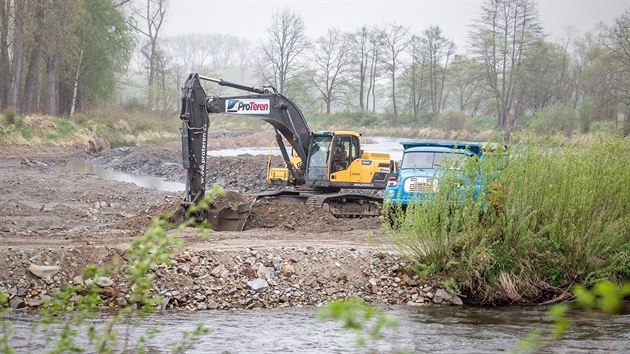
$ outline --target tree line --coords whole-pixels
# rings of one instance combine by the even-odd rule
[[[601,25],[597,30],[582,35],[569,30],[561,42],[549,41],[540,22],[534,0],[486,0],[470,29],[467,48],[458,48],[439,25],[430,25],[418,34],[399,24],[366,25],[349,32],[333,27],[317,38],[308,38],[302,16],[285,7],[272,15],[263,40],[256,43],[232,35],[220,34],[162,36],[163,23],[168,14],[168,0],[0,0],[0,107],[13,107],[24,113],[70,114],[77,109],[120,102],[115,90],[133,75],[142,77],[143,104],[147,110],[176,112],[180,87],[189,72],[200,72],[243,83],[271,84],[280,92],[294,99],[305,112],[316,113],[362,110],[385,113],[394,125],[404,122],[427,123],[435,121],[446,110],[458,110],[469,116],[495,114],[497,127],[510,131],[525,116],[553,107],[579,111],[584,120],[616,120],[619,114],[630,115],[630,8],[612,23]]]
[[[0,0],[0,108],[12,107],[24,113],[40,112],[52,115],[69,114],[78,109],[100,104],[111,98],[116,91],[120,75],[124,73],[134,48],[134,35],[118,4],[111,0]]]

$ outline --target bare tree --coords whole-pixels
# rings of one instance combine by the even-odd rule
[[[236,55],[236,59],[238,63],[240,78],[240,82],[244,82],[246,81],[248,69],[252,63],[251,54],[252,50],[252,46],[251,42],[246,39],[239,39],[237,43]]]
[[[453,60],[449,70],[448,81],[447,85],[451,96],[450,100],[457,109],[466,113],[472,116],[476,115],[487,93],[484,83],[485,83],[484,68],[480,63],[472,59],[462,55],[456,55]]]
[[[146,37],[146,42],[141,51],[147,61],[148,79],[148,105],[149,109],[155,109],[155,100],[156,84],[158,65],[159,60],[158,55],[159,36],[162,25],[166,15],[168,4],[167,0],[146,0],[144,8],[132,8],[132,11],[139,21],[144,23],[144,25],[132,24],[132,27],[141,34]]]
[[[14,32],[13,37],[13,57],[11,75],[11,86],[8,104],[16,108],[20,106],[21,95],[22,74],[24,63],[24,49],[26,40],[25,37],[25,20],[26,16],[25,9],[25,1],[17,1],[15,4],[15,15],[13,21],[13,28]]]
[[[385,34],[382,28],[376,27],[371,27],[369,35],[369,47],[368,52],[369,64],[369,73],[366,103],[366,108],[369,109],[370,103],[370,97],[372,100],[372,112],[376,112],[376,84],[377,80],[381,75],[381,68],[384,46],[384,40]]]
[[[42,42],[45,30],[45,27],[40,25],[35,27],[32,41],[35,45],[31,46],[29,56],[28,64],[24,86],[23,96],[21,108],[22,112],[28,113],[32,113],[35,108],[37,92],[36,91],[39,86],[39,65],[41,61],[43,47]],[[50,4],[42,1],[36,1],[34,5],[34,23],[41,24],[44,22],[47,11],[45,6]]]
[[[366,102],[366,86],[368,78],[369,48],[369,41],[370,33],[367,26],[363,26],[352,34],[351,39],[351,51],[352,61],[354,64],[354,75],[358,83],[359,109],[367,109]]]
[[[617,19],[609,32],[609,41],[608,46],[612,52],[612,56],[615,60],[618,67],[617,72],[620,74],[616,76],[617,83],[616,88],[616,95],[618,99],[624,106],[624,135],[630,135],[630,45],[630,7]]]
[[[410,43],[408,49],[408,53],[411,57],[411,61],[401,76],[402,86],[408,91],[409,101],[414,121],[418,122],[419,116],[425,105],[426,101],[426,94],[427,90],[426,85],[426,57],[422,50],[422,44],[420,38],[414,34],[410,39]]]
[[[10,69],[9,50],[8,52],[9,44],[9,33],[8,35],[11,4],[11,0],[0,0],[0,81],[0,110],[6,107],[8,96],[10,89]]]
[[[583,100],[590,98],[595,105],[599,118],[603,120],[616,118],[616,113],[614,109],[617,102],[616,98],[614,94],[617,83],[616,78],[619,74],[616,69],[612,64],[614,62],[611,51],[606,47],[604,35],[600,34],[587,33],[581,39],[576,42],[577,54],[577,69],[579,73],[577,100]]]
[[[518,97],[517,104],[522,105],[528,111],[535,112],[545,107],[555,103],[564,103],[565,92],[569,91],[570,80],[566,79],[568,76],[569,61],[564,48],[559,44],[547,42],[541,38],[535,42],[528,54],[523,58],[521,75],[523,75],[515,89]]]
[[[268,37],[267,42],[262,44],[262,48],[264,52],[264,61],[259,63],[259,73],[264,81],[273,83],[280,93],[285,93],[286,84],[299,69],[299,57],[307,49],[309,44],[305,34],[304,24],[301,17],[287,8],[285,8],[273,14],[271,26],[267,28]]]
[[[77,37],[73,35],[76,31],[76,27],[70,25],[79,23],[83,11],[82,7],[76,5],[75,0],[56,0],[55,5],[47,9],[46,21],[42,24],[46,29],[44,36],[45,47],[46,79],[47,84],[45,100],[46,102],[46,114],[55,116],[59,114],[60,110],[59,94],[60,88],[60,73],[63,69],[63,60],[71,57],[70,53],[76,53],[77,41]]]
[[[313,52],[315,70],[313,80],[313,84],[319,92],[326,105],[326,113],[331,114],[331,105],[338,97],[342,92],[345,85],[347,88],[347,76],[351,67],[350,54],[351,49],[350,44],[350,36],[334,28],[330,28],[325,35],[320,37],[316,40]]]
[[[400,61],[400,56],[405,50],[409,44],[408,31],[405,27],[399,25],[391,24],[386,28],[385,33],[384,40],[386,51],[385,62],[387,71],[390,75],[391,83],[391,95],[393,110],[393,123],[395,126],[398,122],[398,113],[396,101],[396,79],[397,71]]]
[[[541,36],[542,31],[539,22],[534,0],[486,0],[482,6],[482,16],[473,27],[470,39],[471,48],[474,54],[485,66],[488,85],[492,91],[496,101],[498,121],[498,127],[506,129],[509,139],[509,130],[519,117],[514,110],[516,97],[515,90],[523,76],[519,75],[522,69],[522,63],[524,55],[530,48],[533,42]]]
[[[442,110],[445,103],[444,90],[444,85],[449,62],[450,59],[455,52],[455,46],[453,42],[442,35],[442,29],[438,26],[431,26],[423,32],[421,39],[424,55],[427,60],[428,75],[430,99],[433,119],[437,118]]]

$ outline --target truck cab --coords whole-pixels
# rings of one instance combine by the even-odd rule
[[[389,178],[385,193],[385,202],[404,207],[411,203],[420,204],[436,192],[439,188],[440,176],[444,174],[445,169],[456,169],[464,164],[467,159],[475,156],[481,157],[483,153],[482,145],[478,143],[465,143],[420,141],[422,142],[402,142],[404,150],[399,170]]]

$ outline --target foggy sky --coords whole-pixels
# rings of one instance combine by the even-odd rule
[[[346,31],[352,31],[364,25],[382,25],[394,23],[408,27],[412,33],[420,33],[431,25],[439,25],[446,36],[454,40],[460,53],[467,48],[466,38],[470,30],[470,25],[479,17],[482,0],[398,0],[394,1],[378,0],[318,0],[273,1],[239,0],[228,1],[190,0],[170,0],[162,35],[167,36],[192,33],[213,33],[230,34],[249,39],[254,43],[259,43],[271,21],[272,13],[286,6],[301,15],[304,21],[307,34],[311,39],[324,34],[329,27],[336,27]],[[538,0],[539,17],[550,40],[560,40],[566,36],[566,28],[571,25],[580,33],[593,30],[600,21],[610,24],[630,6],[630,0],[575,1],[561,0]]]

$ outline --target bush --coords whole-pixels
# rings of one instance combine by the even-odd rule
[[[89,119],[85,114],[81,113],[76,113],[70,117],[76,124],[82,125],[86,124],[89,120]]]
[[[415,259],[419,270],[427,275],[455,279],[464,293],[479,301],[490,303],[505,302],[541,302],[560,295],[574,283],[593,284],[602,279],[626,281],[630,278],[630,190],[626,185],[629,177],[630,140],[608,136],[588,145],[561,146],[533,140],[521,139],[525,145],[511,147],[510,153],[504,157],[491,154],[480,160],[470,159],[465,169],[458,172],[447,172],[449,180],[440,180],[440,188],[432,202],[408,208],[398,230],[391,230],[390,234],[401,250]],[[486,189],[474,198],[472,191],[465,191],[465,198],[453,198],[453,193],[463,193],[455,187],[457,181],[478,178],[480,172],[489,181],[500,182],[500,188],[490,188],[491,183],[486,183]]]
[[[19,114],[15,108],[9,107],[3,112],[4,119],[7,124],[12,125],[16,127],[22,127],[24,123],[23,116]]]
[[[580,131],[585,134],[590,132],[591,128],[591,123],[596,119],[597,115],[597,108],[592,99],[588,98],[579,106],[578,110],[580,126]]]
[[[126,110],[136,112],[140,112],[147,111],[147,107],[145,102],[141,101],[139,98],[135,97],[130,99],[123,103],[122,107]]]
[[[573,109],[567,105],[561,104],[553,104],[555,105],[548,106],[535,113],[532,118],[531,125],[539,135],[544,135],[562,133],[569,137],[571,136],[576,128],[576,124],[577,118]]]
[[[460,131],[469,129],[470,125],[469,121],[469,117],[463,112],[458,110],[448,110],[441,113],[440,114],[437,120],[438,127],[446,131]]]

